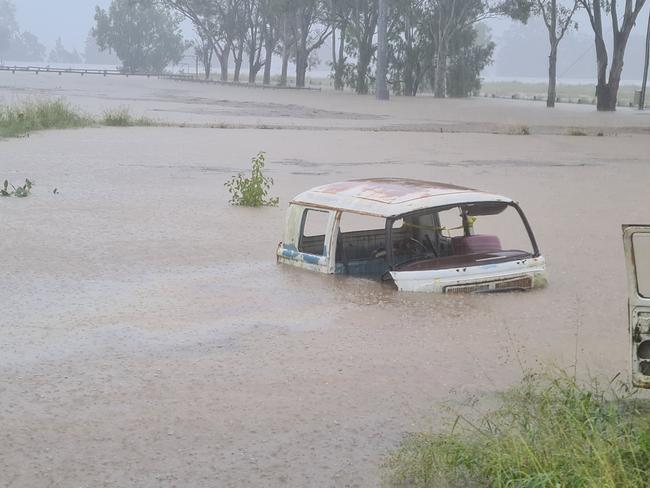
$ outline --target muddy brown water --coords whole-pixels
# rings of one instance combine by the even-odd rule
[[[541,368],[549,364],[570,368],[608,378],[629,368],[624,267],[620,227],[623,222],[649,222],[647,136],[584,137],[453,134],[134,128],[130,129],[91,129],[33,134],[30,138],[0,142],[0,177],[35,179],[34,194],[27,199],[0,199],[2,273],[0,291],[0,486],[378,486],[382,461],[406,432],[444,426],[446,404],[462,405],[475,398],[483,398],[518,381],[524,368]],[[378,283],[358,278],[323,276],[275,264],[274,252],[281,238],[287,201],[302,190],[326,182],[365,176],[416,177],[476,187],[516,198],[528,215],[548,264],[550,286],[542,291],[473,296],[446,296],[400,293]],[[230,207],[223,183],[262,148],[269,153],[268,169],[282,203],[279,208],[249,209]]]

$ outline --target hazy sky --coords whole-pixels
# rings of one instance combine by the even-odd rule
[[[53,46],[57,38],[61,37],[64,45],[69,49],[75,48],[79,51],[83,51],[86,36],[94,21],[95,5],[105,7],[110,4],[110,0],[14,0],[17,19],[21,29],[32,32],[49,48]]]

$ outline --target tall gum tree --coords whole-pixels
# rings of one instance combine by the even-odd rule
[[[547,29],[550,49],[549,54],[547,107],[551,108],[555,106],[556,96],[557,70],[557,63],[558,47],[560,42],[570,27],[577,28],[577,24],[572,20],[579,4],[577,0],[574,0],[571,5],[563,5],[561,0],[535,0],[533,7],[533,12],[542,18]]]
[[[622,12],[620,12],[617,0],[612,0],[608,2],[601,0],[578,0],[580,4],[587,12],[594,35],[597,63],[597,81],[596,94],[598,111],[616,111],[618,91],[623,68],[625,51],[630,34],[644,5],[647,0],[625,0]],[[607,71],[609,60],[603,29],[603,14],[609,13],[611,18],[613,42],[611,64],[608,77]]]
[[[529,17],[531,6],[527,0],[429,0],[427,4],[435,44],[434,63],[435,68],[433,89],[435,97],[442,98],[446,96],[447,65],[450,42],[453,37],[470,26],[487,19],[499,16],[506,16],[519,21],[526,22]]]
[[[193,25],[206,50],[212,50],[216,56],[220,66],[220,77],[221,81],[228,81],[228,67],[230,56],[230,48],[231,44],[230,37],[232,35],[231,31],[223,27],[223,14],[225,10],[214,2],[208,2],[204,0],[163,0],[163,4],[176,11],[189,20]],[[206,73],[206,77],[209,77],[209,73]]]
[[[322,46],[331,34],[332,27],[327,20],[327,14],[325,6],[320,0],[294,0],[290,2],[290,12],[294,12],[288,16],[289,29],[294,42],[296,71],[296,87],[304,87],[306,83],[306,72],[309,66],[309,60],[311,53]]]

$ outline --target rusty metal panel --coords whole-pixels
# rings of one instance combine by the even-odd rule
[[[395,178],[378,178],[374,179],[353,180],[334,183],[314,188],[295,197],[292,203],[300,205],[333,210],[341,210],[381,217],[393,217],[420,210],[434,207],[460,203],[493,201],[512,202],[509,198],[459,186],[435,182]]]

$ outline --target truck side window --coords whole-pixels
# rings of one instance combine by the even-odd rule
[[[306,209],[303,214],[299,247],[300,252],[316,255],[325,255],[325,236],[329,219],[329,212],[325,211],[310,209]]]

